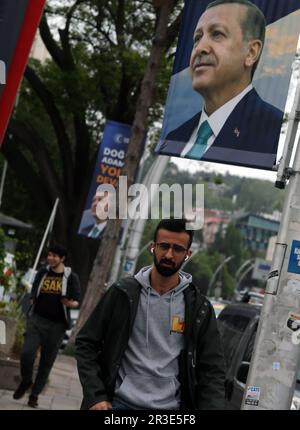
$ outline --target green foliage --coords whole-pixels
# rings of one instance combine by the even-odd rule
[[[10,124],[3,152],[13,170],[9,175],[7,185],[11,201],[4,199],[3,211],[35,225],[37,236],[41,237],[56,197],[60,200],[54,227],[55,240],[69,247],[71,264],[83,279],[87,279],[95,252],[90,242],[76,234],[95,164],[95,158],[106,120],[112,120],[132,124],[137,109],[141,86],[156,33],[161,4],[144,0],[132,0],[128,1],[110,0],[63,1],[51,0],[46,2],[45,12],[40,24],[40,34],[51,58],[42,63],[34,58],[29,61],[21,88],[18,106]],[[162,66],[155,82],[155,96],[147,119],[149,127],[162,117],[173,60],[169,54],[173,49],[179,21],[175,18],[182,12],[183,1],[174,1],[174,8],[168,28],[168,38],[163,44]],[[30,258],[26,249],[23,256],[18,256],[23,266]]]
[[[19,357],[21,353],[23,347],[25,330],[25,324],[26,326],[25,320],[18,303],[15,301],[11,301],[7,303],[0,302],[0,315],[6,316],[12,318],[16,321],[17,325],[16,330],[15,341],[13,346],[12,353]]]
[[[214,272],[218,266],[220,261],[220,255],[205,250],[200,252],[192,258],[190,262],[185,266],[184,271],[190,273],[193,277],[193,283],[198,286],[203,294],[206,294],[209,284]]]
[[[15,278],[14,267],[8,267],[8,266],[5,260],[6,255],[5,248],[5,243],[7,239],[7,238],[3,230],[0,227],[0,286],[4,287],[5,292],[9,291],[13,286],[14,288]]]
[[[204,183],[205,189],[205,208],[217,209],[225,211],[242,210],[248,210],[255,213],[261,201],[268,195],[269,206],[263,205],[259,211],[264,210],[268,213],[272,213],[274,209],[281,209],[284,197],[282,192],[276,189],[271,182],[247,178],[247,179],[229,175],[222,176],[218,174],[203,172],[192,174],[188,171],[179,170],[175,164],[169,163],[161,182],[170,185],[177,183],[182,185],[189,184]],[[203,292],[207,291],[208,286],[217,268],[226,257],[235,256],[221,270],[215,282],[221,282],[222,295],[226,298],[232,297],[235,286],[235,274],[242,263],[252,257],[261,255],[243,247],[241,233],[233,223],[228,226],[221,227],[216,236],[215,243],[208,249],[200,252],[185,266],[184,270],[192,274],[193,280]],[[157,225],[157,221],[149,221],[146,226],[141,248],[152,239],[155,226]],[[138,259],[138,269],[146,265],[152,264],[153,258],[147,250]],[[195,241],[203,243],[201,231],[195,231]],[[233,207],[232,196],[241,193]],[[153,160],[150,156],[146,163],[146,172]],[[245,203],[245,207],[240,205]]]
[[[139,257],[137,262],[136,271],[136,272],[142,268],[143,267],[151,265],[153,262],[153,254],[151,254],[148,248],[147,244],[149,244],[153,241],[154,235],[155,230],[159,220],[149,220],[146,224],[140,248],[142,250],[143,247],[146,247]]]
[[[223,249],[226,250],[226,255],[229,256],[233,254],[234,258],[228,262],[228,267],[230,274],[234,274],[241,264],[243,250],[242,243],[242,239],[240,231],[231,223],[226,230],[224,241]]]
[[[223,179],[222,175],[217,175],[214,179],[214,183],[218,185],[221,185],[223,183]]]
[[[185,266],[184,270],[193,275],[193,281],[200,289],[203,294],[213,296],[216,287],[220,282],[221,290],[221,296],[225,299],[232,297],[235,286],[234,276],[230,271],[229,266],[224,266],[217,276],[209,292],[208,289],[209,285],[217,269],[223,260],[222,255],[216,251],[212,252],[213,251],[204,250],[198,254]]]
[[[276,188],[272,182],[255,179],[245,178],[236,178],[232,183],[230,195],[235,194],[237,195],[236,207],[242,208],[247,212],[260,212],[271,213],[277,209],[281,210],[283,205],[284,193],[280,190]]]
[[[272,182],[268,181],[249,178],[243,178],[229,174],[223,175],[212,172],[199,171],[193,174],[186,170],[180,170],[174,163],[170,163],[160,183],[174,184],[172,183],[187,184],[204,184],[205,198],[205,208],[210,209],[216,209],[225,211],[242,210],[246,212],[262,213],[260,212],[271,213],[275,210],[282,210],[284,198],[284,192],[276,188]],[[232,199],[235,194],[237,199],[234,205]]]
[[[24,238],[21,238],[17,240],[17,245],[15,254],[16,264],[19,272],[24,272],[29,268],[33,261],[35,254],[35,252],[37,248],[33,247],[32,241],[28,239]]]
[[[231,274],[228,266],[224,266],[222,273],[222,279],[221,283],[222,287],[222,293],[221,295],[223,299],[231,299],[233,295],[235,287],[235,281],[233,275]]]
[[[234,277],[236,272],[241,265],[243,261],[245,261],[247,257],[247,254],[244,249],[242,243],[242,238],[239,230],[235,226],[234,224],[229,224],[226,229],[224,238],[221,233],[217,234],[215,242],[211,247],[211,251],[216,252],[220,257],[220,262],[228,257],[233,256],[233,258],[227,262],[225,266],[221,270],[220,274],[218,278],[221,282],[222,298],[230,298],[233,294],[235,286],[235,282]]]
[[[6,253],[5,252],[5,242],[6,238],[5,234],[2,229],[1,227],[0,230],[0,276],[3,277],[5,265],[5,263],[4,261]],[[6,280],[2,279],[2,282],[0,280],[0,284],[2,283]]]

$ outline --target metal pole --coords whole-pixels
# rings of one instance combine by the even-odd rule
[[[272,263],[272,268],[267,281],[266,292],[249,373],[241,409],[260,410],[267,410],[290,409],[300,357],[299,343],[295,339],[295,331],[300,320],[300,227],[300,146],[298,142],[293,168],[286,194],[283,213]],[[299,95],[295,118],[300,116],[300,100]],[[286,145],[291,146],[291,142],[286,140]],[[286,138],[291,138],[290,132]]]
[[[35,273],[40,257],[46,241],[47,237],[49,233],[52,229],[54,221],[56,214],[57,208],[59,201],[58,197],[56,200],[49,219],[48,224],[45,230],[42,241],[41,242],[40,247],[37,254],[31,273],[29,281],[30,284],[32,284]]]
[[[237,280],[238,282],[239,277],[241,273],[244,269],[245,267],[254,262],[254,260],[253,259],[249,259],[247,260],[240,266],[235,275],[236,282]]]
[[[254,263],[253,263],[248,267],[241,273],[239,278],[237,280],[237,284],[236,291],[239,291],[239,287],[242,281],[248,273],[252,270],[253,270],[254,266]]]
[[[286,182],[289,178],[290,174],[290,170],[289,167],[294,145],[294,142],[296,138],[300,116],[299,112],[300,100],[300,85],[298,85],[292,110],[289,116],[288,126],[287,131],[283,153],[282,157],[279,163],[276,182],[275,183],[275,187],[282,189],[286,187]]]
[[[215,281],[217,276],[220,271],[224,266],[224,265],[236,256],[233,255],[228,257],[217,267],[217,268],[209,284],[208,289],[206,295],[209,296],[210,291]]]
[[[193,254],[185,261],[184,262],[181,267],[181,269],[185,269],[184,268],[198,253],[204,249],[203,247],[199,247],[198,249],[194,250],[193,249]]]

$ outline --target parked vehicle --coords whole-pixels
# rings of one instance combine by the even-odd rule
[[[225,384],[226,390],[226,409],[237,410],[241,408],[242,401],[254,346],[255,339],[261,310],[261,304],[240,303],[227,305],[220,314],[218,318],[218,323],[223,343],[226,369],[226,380]],[[300,409],[300,370],[299,368],[294,396],[292,403],[291,409]]]

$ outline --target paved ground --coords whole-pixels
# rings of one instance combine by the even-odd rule
[[[72,357],[60,354],[57,359],[50,375],[49,382],[39,397],[39,403],[38,410],[78,410],[80,407],[82,396],[81,386],[79,382],[75,359]],[[21,399],[15,401],[12,397],[13,391],[0,389],[0,410],[32,410],[34,409],[27,406],[29,392]]]

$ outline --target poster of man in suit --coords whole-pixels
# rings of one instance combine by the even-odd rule
[[[130,125],[107,120],[105,126],[102,139],[98,149],[98,153],[93,175],[86,201],[78,229],[78,234],[93,239],[101,239],[104,233],[108,218],[107,214],[110,196],[112,199],[112,194],[105,191],[104,194],[101,188],[102,185],[109,185],[117,188],[121,171],[124,166],[127,149],[131,134],[131,127]]]
[[[84,227],[81,227],[80,234],[88,237],[94,239],[100,239],[104,232],[107,222],[105,216],[108,210],[108,200],[109,198],[108,193],[104,193],[100,192],[100,185],[96,191],[95,195],[94,195],[92,200],[91,207],[85,210],[82,216],[82,222],[81,222]]]
[[[156,149],[158,154],[244,166],[271,170],[276,162],[277,151],[291,75],[291,64],[295,56],[299,34],[299,2],[292,0],[273,2],[262,0],[230,0],[200,1],[186,0],[182,28],[179,40],[166,106],[162,134]]]

